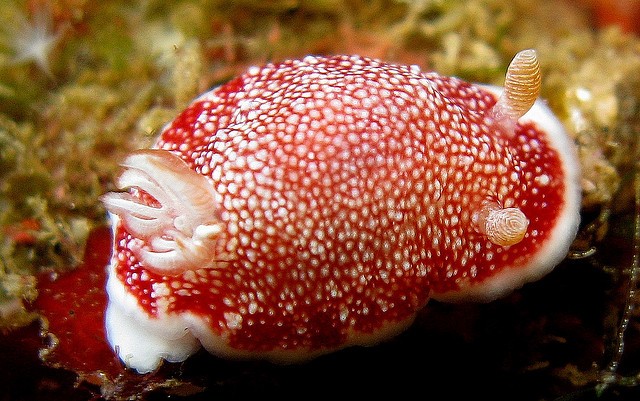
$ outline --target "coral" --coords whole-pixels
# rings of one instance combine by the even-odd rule
[[[13,24],[4,25],[9,32],[10,38],[9,45],[13,53],[13,57],[12,61],[16,63],[26,63],[30,62],[34,63],[43,71],[51,76],[52,72],[50,64],[52,53],[58,45],[62,35],[62,29],[55,30],[53,23],[51,9],[46,6],[38,8],[30,19],[24,15],[19,13],[15,16],[16,20]]]

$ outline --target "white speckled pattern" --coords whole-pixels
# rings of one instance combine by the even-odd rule
[[[110,267],[108,329],[110,342],[127,364],[141,372],[154,369],[162,359],[182,360],[195,349],[194,337],[210,351],[223,356],[260,357],[285,361],[303,360],[353,344],[371,344],[388,338],[407,326],[431,296],[446,300],[492,299],[547,273],[564,257],[577,229],[579,204],[579,174],[573,146],[558,121],[540,100],[507,134],[489,112],[497,98],[497,89],[475,85],[408,66],[394,65],[356,56],[310,57],[250,69],[247,73],[201,96],[163,130],[153,150],[134,153],[142,159],[134,174],[150,175],[168,188],[191,174],[173,173],[158,178],[145,158],[156,152],[187,166],[210,186],[210,216],[186,211],[207,209],[206,205],[191,207],[204,198],[184,191],[184,208],[172,205],[173,226],[185,228],[179,236],[170,230],[153,239],[135,225],[126,225],[128,211],[110,210],[122,216],[114,221],[114,251]],[[487,202],[500,208],[513,208],[526,232],[502,244],[493,242],[472,220]],[[143,251],[162,251],[168,243],[173,251],[197,250],[204,239],[211,244],[205,262],[177,264],[165,270]],[[122,188],[133,209],[166,207],[153,193],[155,187],[141,178],[138,185]],[[145,335],[159,340],[143,347]],[[154,331],[167,323],[166,333]]]

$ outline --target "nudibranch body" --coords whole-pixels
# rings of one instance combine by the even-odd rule
[[[103,200],[113,220],[114,248],[109,270],[106,327],[109,342],[126,365],[144,373],[155,369],[163,360],[182,361],[202,346],[215,355],[244,358],[255,357],[287,362],[304,360],[351,345],[369,345],[391,337],[409,325],[430,297],[446,300],[491,300],[549,272],[565,256],[579,222],[579,173],[573,147],[556,118],[537,97],[540,81],[535,51],[520,52],[509,68],[504,91],[422,71],[414,66],[393,65],[359,56],[308,57],[250,69],[243,75],[199,97],[163,130],[153,149],[138,151],[126,158],[117,185],[123,191],[106,194]]]

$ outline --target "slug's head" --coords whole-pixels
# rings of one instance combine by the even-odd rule
[[[464,273],[451,272],[458,277],[441,286],[435,282],[433,298],[452,301],[467,300],[491,300],[505,294],[527,282],[535,280],[546,274],[564,258],[575,235],[579,222],[580,192],[578,163],[573,144],[560,123],[544,102],[538,99],[541,83],[540,68],[535,50],[523,50],[516,55],[507,70],[504,87],[480,86],[496,99],[494,105],[480,111],[492,144],[493,155],[485,157],[492,166],[489,170],[478,169],[472,171],[482,174],[492,171],[481,180],[495,182],[487,193],[473,193],[479,199],[470,206],[469,217],[471,229],[479,238],[468,254],[481,253],[481,262]],[[463,259],[470,259],[466,254]]]
[[[541,80],[540,68],[535,51],[530,49],[519,52],[513,59],[508,68],[505,79],[504,88],[497,102],[487,114],[493,121],[496,136],[503,136],[508,140],[514,139],[516,133],[518,120],[526,114],[534,105],[540,92]],[[529,223],[528,217],[517,207],[502,207],[496,200],[484,200],[481,208],[474,211],[472,218],[473,224],[480,233],[486,236],[488,240],[499,246],[508,246],[516,244],[525,237]]]

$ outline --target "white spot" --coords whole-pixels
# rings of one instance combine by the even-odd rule
[[[229,312],[225,312],[224,317],[226,321],[227,327],[232,330],[236,330],[241,328],[243,319],[241,315],[237,313]]]
[[[549,184],[551,180],[549,176],[547,174],[543,174],[541,175],[536,177],[535,180],[539,185],[545,186]]]

